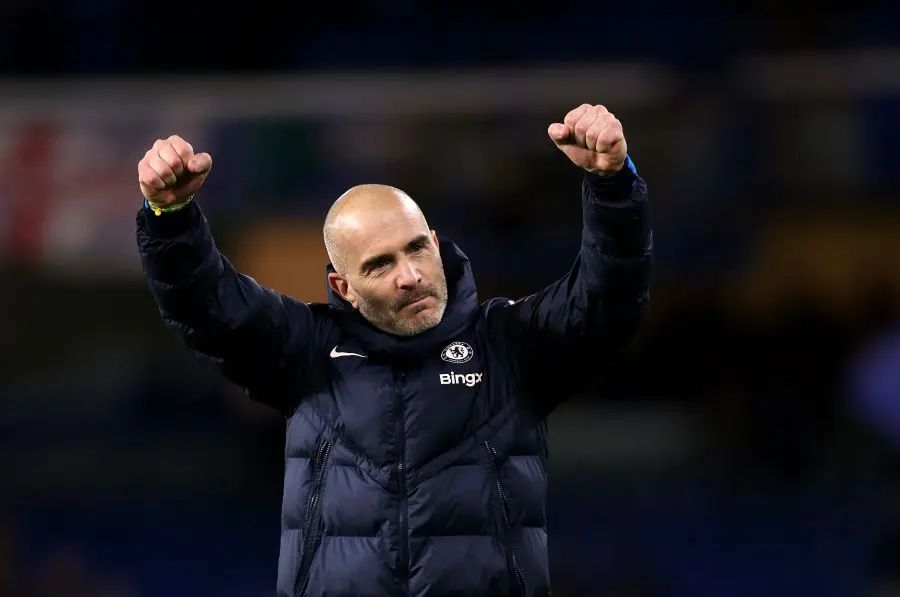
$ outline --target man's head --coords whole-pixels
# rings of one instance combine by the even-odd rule
[[[407,336],[420,333],[437,325],[443,316],[447,303],[447,285],[435,232],[429,228],[423,214],[416,203],[401,190],[385,185],[367,184],[351,188],[337,199],[327,214],[323,230],[327,252],[336,271],[329,273],[328,280],[330,287],[375,326],[390,333]]]

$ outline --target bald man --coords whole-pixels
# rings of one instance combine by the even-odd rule
[[[137,238],[144,269],[165,325],[252,397],[275,407],[286,417],[285,468],[277,590],[278,596],[541,596],[550,592],[545,512],[546,492],[546,415],[576,390],[579,374],[626,345],[648,303],[652,245],[646,187],[629,158],[621,124],[604,106],[583,104],[547,129],[551,140],[583,171],[581,248],[567,275],[526,298],[479,301],[468,258],[452,241],[438,237],[413,199],[396,187],[370,184],[353,187],[336,200],[325,218],[323,236],[331,263],[327,265],[328,304],[306,303],[265,288],[236,271],[216,247],[195,196],[211,170],[212,158],[176,136],[158,140],[137,165],[144,206],[137,215]]]
[[[429,229],[423,213],[415,202],[401,190],[385,185],[368,184],[354,187],[339,197],[327,214],[323,230],[326,249],[335,271],[328,274],[329,287],[379,330],[405,336],[417,334],[437,325],[443,316],[447,302],[447,286],[435,231]],[[394,264],[395,247],[402,247],[406,258]],[[399,265],[394,276],[382,275],[392,265]]]

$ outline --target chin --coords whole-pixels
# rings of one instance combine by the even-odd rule
[[[442,318],[443,310],[436,307],[428,307],[418,312],[413,316],[406,318],[401,328],[396,331],[397,334],[407,336],[415,335],[426,331],[438,325]]]
[[[401,329],[394,332],[399,335],[408,336],[416,335],[424,332],[436,326],[441,321],[428,317],[430,318],[415,318],[405,322]]]
[[[430,300],[421,305],[417,306],[415,312],[411,309],[402,308],[398,311],[387,313],[372,312],[367,304],[361,304],[359,310],[362,315],[376,327],[386,332],[400,336],[414,336],[435,327],[441,322],[447,305],[446,301]]]

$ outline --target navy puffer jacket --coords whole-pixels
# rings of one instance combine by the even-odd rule
[[[549,595],[549,580],[545,504],[547,487],[545,415],[575,390],[577,372],[603,351],[618,349],[628,340],[648,302],[652,243],[645,186],[630,162],[621,172],[606,180],[586,173],[582,187],[584,224],[580,252],[568,274],[541,291],[516,301],[498,297],[479,304],[468,258],[452,243],[443,239],[440,246],[451,300],[440,325],[414,337],[399,337],[377,330],[335,294],[327,304],[308,304],[267,289],[237,271],[216,248],[207,223],[196,201],[186,209],[158,216],[142,208],[137,217],[137,238],[144,269],[165,324],[254,398],[277,407],[287,417],[283,509],[277,591],[278,596],[458,596]]]

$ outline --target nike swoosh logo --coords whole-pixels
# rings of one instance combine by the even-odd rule
[[[367,355],[349,352],[343,352],[337,351],[337,345],[331,350],[330,355],[332,358],[336,358],[348,356],[356,356],[364,358],[367,358]]]

